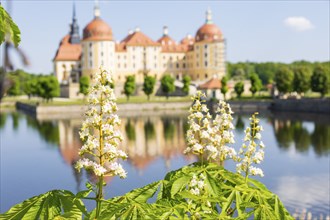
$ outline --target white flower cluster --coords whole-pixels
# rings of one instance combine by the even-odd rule
[[[93,171],[96,176],[113,176],[118,175],[122,178],[126,178],[126,173],[122,166],[115,161],[118,159],[126,159],[127,157],[126,153],[118,149],[118,145],[122,140],[122,136],[118,129],[121,122],[118,116],[115,114],[117,110],[116,99],[113,91],[110,86],[112,82],[111,74],[106,71],[101,69],[94,77],[94,84],[89,88],[88,104],[89,102],[88,109],[86,113],[86,118],[83,122],[80,133],[80,137],[84,143],[80,150],[79,155],[86,157],[81,159],[76,163],[76,167],[79,171],[83,168]]]
[[[235,150],[226,144],[230,144],[235,143],[234,138],[232,131],[231,131],[234,127],[232,123],[233,118],[232,118],[231,114],[233,114],[230,107],[226,102],[220,101],[219,106],[216,112],[217,114],[215,119],[213,120],[206,105],[203,103],[203,99],[205,99],[205,95],[199,91],[193,98],[194,103],[193,104],[189,111],[190,115],[188,116],[188,120],[189,128],[187,132],[187,147],[184,153],[192,153],[197,155],[201,157],[206,154],[208,160],[217,160],[217,159],[221,162],[228,158],[232,158],[235,159],[236,155]]]
[[[189,191],[194,195],[195,195],[199,196],[203,194],[205,185],[204,181],[206,178],[202,172],[197,179],[197,177],[198,176],[194,175],[189,184]]]
[[[245,133],[244,142],[239,152],[240,158],[238,158],[239,163],[235,166],[238,173],[244,172],[246,177],[249,175],[253,175],[254,176],[258,175],[262,177],[264,176],[263,171],[259,168],[252,165],[255,164],[259,164],[263,161],[264,157],[264,150],[263,150],[265,146],[261,140],[261,136],[260,131],[264,130],[259,124],[259,120],[260,119],[256,118],[257,113],[254,113],[250,119],[251,123],[250,122],[251,127],[246,128]]]

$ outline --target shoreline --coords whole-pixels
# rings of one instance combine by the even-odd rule
[[[311,99],[287,100],[275,99],[271,100],[250,101],[242,100],[228,101],[233,111],[238,112],[273,111],[280,112],[310,113],[314,113],[322,115],[330,114],[330,99]],[[191,102],[147,102],[143,103],[122,103],[118,104],[118,114],[123,116],[128,115],[132,116],[155,115],[164,114],[168,115],[187,114],[188,110],[191,105]],[[75,118],[82,118],[88,106],[82,105],[50,106],[37,106],[17,101],[15,105],[15,108],[39,119],[62,118],[74,117]],[[217,106],[217,102],[209,102],[208,104],[209,108],[215,110]],[[2,108],[0,112],[4,112]]]

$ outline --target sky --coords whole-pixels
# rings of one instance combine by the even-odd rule
[[[178,42],[189,33],[194,37],[197,31],[205,22],[205,12],[208,8],[212,10],[213,21],[220,29],[227,43],[227,50],[226,54],[228,62],[282,62],[289,63],[297,60],[320,61],[330,61],[330,1],[320,1],[316,0],[310,1],[291,1],[287,0],[265,1],[234,0],[214,1],[176,1],[172,0],[166,1],[133,1],[108,1],[99,1],[101,12],[101,18],[108,23],[112,30],[116,41],[120,41],[128,34],[129,30],[139,27],[142,32],[155,40],[159,39],[162,35],[162,29],[164,25],[168,26],[170,36]],[[38,0],[34,1],[24,0],[13,0],[9,9],[8,2],[1,0],[2,4],[10,13],[13,19],[20,29],[22,41],[19,47],[25,52],[30,61],[30,66],[24,67],[21,63],[14,52],[11,53],[15,63],[15,68],[23,68],[28,72],[48,74],[53,72],[53,59],[61,39],[69,32],[69,25],[72,20],[73,0]],[[93,19],[94,0],[75,0],[76,12],[81,37],[83,28]],[[0,59],[4,60],[2,52]]]

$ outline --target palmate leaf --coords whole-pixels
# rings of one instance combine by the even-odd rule
[[[159,187],[163,182],[162,181],[159,181],[152,183],[145,186],[144,187],[135,189],[125,194],[125,197],[134,200],[138,202],[147,202],[148,199],[152,198],[157,191]]]
[[[176,194],[181,190],[185,188],[191,179],[191,177],[186,175],[183,176],[174,181],[171,188],[171,197],[173,198],[175,195]]]
[[[14,206],[6,212],[0,215],[0,219],[7,220],[22,220],[39,219],[44,220],[51,219],[82,219],[82,214],[86,209],[81,200],[76,198],[75,198],[74,194],[69,191],[63,190],[53,190],[41,195],[33,197],[24,201],[21,203]]]
[[[21,40],[20,35],[20,31],[17,25],[15,24],[10,16],[2,6],[0,4],[0,46],[4,41],[5,39],[7,34],[8,34],[10,39],[14,44],[17,47]]]

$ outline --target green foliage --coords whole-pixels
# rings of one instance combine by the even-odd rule
[[[262,83],[260,79],[257,74],[253,73],[250,75],[250,79],[251,85],[250,90],[253,96],[254,96],[256,92],[260,91],[262,87]]]
[[[169,98],[169,94],[175,91],[174,78],[172,77],[168,74],[167,74],[163,76],[161,80],[161,89],[166,95],[167,99]]]
[[[7,34],[9,36],[9,40],[14,43],[15,46],[17,47],[21,40],[20,35],[20,31],[18,27],[13,21],[11,17],[2,6],[1,4],[0,7],[0,46],[6,39]]]
[[[244,83],[241,81],[240,81],[236,83],[234,87],[235,93],[236,93],[238,98],[240,98],[242,93],[244,92]]]
[[[185,75],[182,80],[183,82],[183,86],[182,91],[187,94],[189,94],[189,88],[191,80],[191,78],[187,75]]]
[[[26,81],[23,87],[23,90],[26,95],[28,95],[29,99],[32,98],[30,97],[37,94],[37,86],[38,82],[36,77],[32,77]]]
[[[292,88],[294,76],[294,73],[287,67],[282,67],[276,72],[275,79],[276,86],[279,92],[284,93],[292,92]]]
[[[85,97],[88,93],[89,86],[90,84],[90,80],[88,76],[82,76],[79,81],[79,92],[83,94]]]
[[[144,79],[143,88],[144,93],[147,95],[148,99],[149,101],[150,99],[150,95],[153,93],[156,81],[155,77],[150,76],[146,76]]]
[[[207,164],[195,163],[177,170],[169,172],[164,179],[134,190],[122,196],[113,198],[103,203],[100,215],[100,219],[196,219],[245,219],[249,218],[260,219],[293,219],[283,205],[277,196],[268,190],[263,184],[256,180],[248,179],[246,183],[244,177],[226,170],[222,167],[213,163]],[[200,196],[196,196],[189,191],[189,181],[195,176],[201,174],[205,175],[205,193]],[[157,200],[153,203],[147,203],[152,198]]]
[[[303,93],[307,92],[310,88],[310,81],[311,73],[310,68],[300,66],[294,69],[293,90],[300,94]]]
[[[221,80],[221,92],[224,96],[225,101],[226,99],[226,94],[228,91],[228,87],[227,85],[228,79],[225,75]]]
[[[51,75],[47,76],[40,76],[38,77],[37,90],[37,95],[41,97],[48,102],[48,101],[57,96],[59,96],[60,91],[59,88],[59,84],[56,77]]]
[[[311,87],[312,91],[320,93],[322,97],[329,92],[330,88],[330,69],[320,65],[314,69],[313,74],[311,78]]]
[[[134,94],[136,86],[135,83],[135,76],[133,75],[129,75],[131,76],[127,76],[126,81],[124,85],[124,92],[127,98],[128,101],[129,99],[129,97]]]
[[[7,93],[8,95],[15,96],[21,95],[20,84],[20,83],[19,79],[15,76],[10,76],[8,77],[10,80],[12,85],[11,86],[8,90]]]
[[[21,203],[14,206],[6,212],[0,215],[0,219],[13,219],[11,220],[18,219],[22,220],[37,219],[45,220],[52,219],[81,219],[83,213],[87,215],[87,211],[81,200],[75,197],[73,193],[65,190],[53,190],[41,195],[33,197],[24,201]]]

